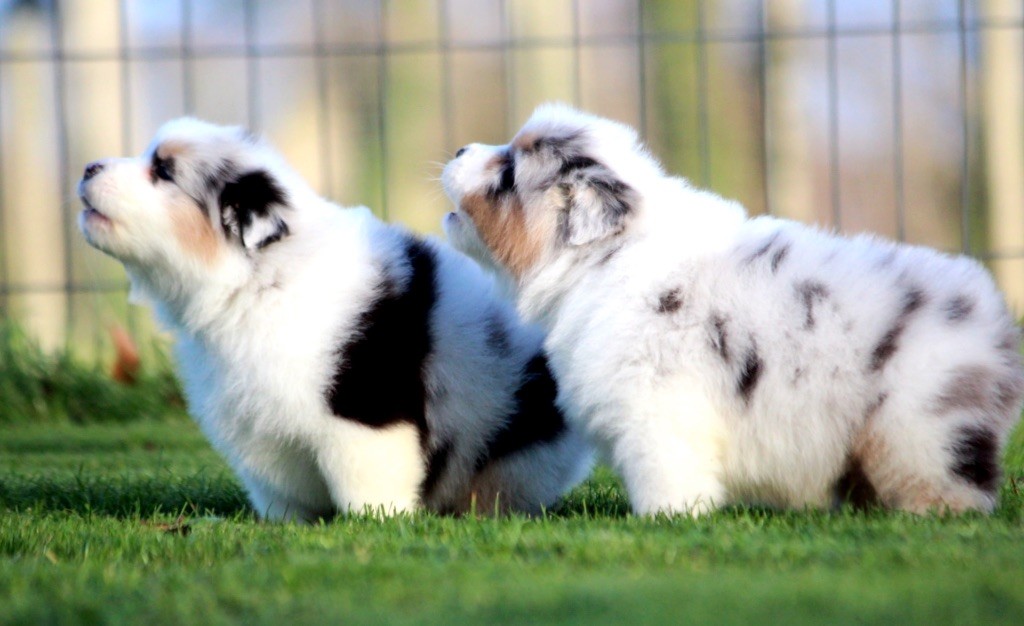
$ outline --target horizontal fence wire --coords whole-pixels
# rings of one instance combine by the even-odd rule
[[[126,51],[131,60],[148,61],[152,60],[213,59],[225,57],[270,58],[333,56],[364,56],[439,53],[446,51],[484,51],[499,52],[509,49],[600,47],[636,44],[695,43],[760,43],[766,41],[849,38],[891,36],[895,30],[901,35],[978,33],[983,30],[1019,30],[1024,28],[1024,19],[987,19],[914,22],[891,25],[770,30],[755,32],[719,32],[705,29],[665,32],[645,31],[637,35],[599,35],[567,37],[507,37],[488,41],[442,41],[382,42],[370,44],[261,44],[252,42],[255,16],[251,9],[247,9],[248,20],[245,34],[250,43],[206,45],[193,44],[126,47],[123,51],[64,50],[58,41],[51,50],[25,51],[0,50],[0,62],[11,63],[50,61],[71,61],[78,62],[123,60]]]

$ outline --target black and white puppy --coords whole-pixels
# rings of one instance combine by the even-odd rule
[[[256,512],[270,519],[308,519],[370,508],[383,514],[423,507],[440,512],[462,512],[471,509],[534,512],[551,505],[588,472],[590,453],[553,404],[557,392],[541,349],[542,331],[519,321],[511,304],[498,297],[492,280],[461,253],[375,219],[366,208],[342,209],[317,196],[268,145],[238,128],[218,127],[190,118],[167,122],[142,158],[100,160],[87,166],[79,190],[85,208],[78,223],[88,243],[123,262],[135,294],[151,304],[161,320],[176,336],[176,353],[192,414],[244,483]]]
[[[442,181],[457,210],[445,219],[450,241],[516,283],[521,313],[549,330],[546,346],[560,389],[559,402],[571,422],[586,430],[623,478],[636,511],[703,512],[728,503],[760,503],[783,507],[828,506],[839,496],[911,511],[993,509],[999,485],[1001,450],[1020,414],[1024,386],[1017,329],[989,275],[973,260],[863,236],[847,239],[774,217],[748,219],[742,207],[665,174],[628,127],[558,105],[541,107],[507,146],[468,145],[445,169]]]

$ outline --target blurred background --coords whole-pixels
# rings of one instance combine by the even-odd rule
[[[1024,314],[1024,0],[0,0],[0,318],[15,319],[47,348],[69,347],[90,359],[109,359],[111,324],[127,326],[146,351],[157,336],[149,312],[126,304],[127,285],[121,266],[85,245],[77,231],[75,185],[86,162],[100,157],[141,153],[161,121],[186,113],[221,123],[245,125],[265,133],[317,190],[341,204],[366,204],[384,218],[435,234],[447,204],[436,180],[443,162],[464,142],[504,143],[538,103],[560,99],[635,126],[670,171],[744,203],[752,214],[773,213],[849,233],[865,232],[976,256],[992,269],[1017,315]]]

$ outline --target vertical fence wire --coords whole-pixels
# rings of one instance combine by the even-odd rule
[[[769,92],[768,78],[769,74],[770,52],[766,35],[768,28],[768,0],[759,0],[757,40],[758,72],[758,86],[760,101],[761,129],[760,147],[762,164],[764,212],[768,214],[773,214],[771,179],[772,175],[770,154],[771,146],[771,130]]]
[[[181,35],[180,40],[182,64],[182,89],[183,107],[185,114],[191,115],[196,111],[195,90],[195,65],[193,35],[192,0],[181,0]]]
[[[512,22],[509,12],[509,0],[500,0],[500,20],[503,70],[505,79],[506,107],[505,126],[503,136],[510,136],[515,128],[518,119],[516,81],[515,76],[515,62],[511,42],[513,41]]]
[[[378,46],[376,51],[377,57],[377,92],[378,100],[377,105],[380,170],[381,198],[381,216],[386,220],[389,214],[389,198],[387,124],[388,71],[387,44],[387,0],[381,0],[378,5]]]
[[[962,147],[960,212],[961,216],[961,251],[968,255],[971,251],[970,230],[970,170],[971,126],[969,117],[970,111],[969,107],[967,18],[965,0],[958,0],[957,11],[957,30],[959,54],[959,103],[961,118]]]
[[[841,198],[839,128],[838,45],[838,38],[836,18],[836,0],[828,0],[827,7],[827,56],[828,109],[829,186],[832,215],[832,229],[837,231],[841,229]]]
[[[331,127],[331,118],[329,110],[329,65],[332,59],[326,52],[324,29],[326,19],[323,0],[313,0],[311,10],[313,40],[315,53],[314,58],[317,99],[318,138],[322,193],[333,200],[334,188],[331,164],[333,135]]]
[[[67,94],[63,18],[60,4],[55,0],[50,0],[51,18],[51,41],[54,53],[53,70],[58,156],[58,176],[61,206],[64,272],[65,337],[71,338],[73,326],[73,300],[74,286],[73,275],[71,222],[67,197],[70,186],[70,152],[67,122]]]
[[[647,78],[647,43],[644,6],[644,0],[637,0],[637,43],[638,69],[639,113],[639,129],[641,137],[648,138],[648,117]]]
[[[449,7],[447,0],[438,0],[438,18],[441,82],[442,129],[443,149],[447,155],[456,150],[454,138],[453,87],[452,75],[451,40]]]
[[[127,4],[129,0],[120,0],[117,13],[119,42],[117,55],[119,63],[121,118],[121,154],[126,156],[134,153],[132,125],[133,112],[131,94],[131,56],[129,42],[129,35],[130,29]],[[136,317],[129,311],[126,319],[128,330],[133,336],[137,336],[138,328]]]
[[[131,96],[131,55],[129,43],[129,28],[127,4],[130,0],[120,0],[118,8],[118,22],[119,42],[118,51],[120,78],[121,123],[121,154],[128,155],[134,151],[132,132],[132,120],[133,116]]]
[[[709,98],[709,90],[706,29],[704,0],[696,0],[696,21],[697,25],[696,40],[696,65],[698,112],[698,148],[700,168],[700,180],[702,186],[708,187],[711,181],[710,170],[710,152],[711,148],[708,104]]]
[[[256,0],[244,0],[243,8],[245,25],[244,32],[244,42],[246,53],[246,65],[248,124],[250,130],[257,132],[261,127],[260,94],[259,75],[260,67],[256,28],[256,9],[254,5]]]
[[[572,100],[574,105],[578,107],[581,106],[582,96],[581,71],[581,55],[582,57],[581,45],[580,0],[571,0],[571,8],[572,14],[571,18],[572,58]]]
[[[903,90],[901,6],[900,0],[892,0],[891,12],[892,28],[891,40],[892,50],[892,119],[893,123],[892,134],[894,197],[896,213],[897,241],[906,241],[905,194],[904,183],[904,165]]]

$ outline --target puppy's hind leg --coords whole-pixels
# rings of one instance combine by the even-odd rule
[[[678,513],[698,516],[724,506],[726,494],[720,478],[723,438],[723,425],[720,416],[706,396],[695,384],[688,382],[668,389],[649,390],[627,416],[621,416],[618,432],[611,443],[612,461],[625,483],[633,509],[637,514]]]
[[[886,403],[869,419],[853,450],[853,456],[882,504],[916,513],[976,510],[989,512],[996,506],[1001,475],[1000,461],[1001,451],[1011,424],[1016,420],[1019,392],[1008,402],[1003,380],[980,368],[965,368],[951,379],[946,389],[930,401],[906,404]]]

